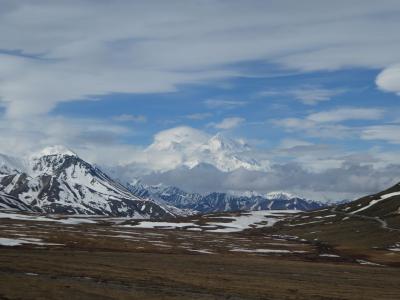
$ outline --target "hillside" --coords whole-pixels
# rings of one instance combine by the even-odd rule
[[[397,254],[400,250],[400,184],[396,184],[390,188],[381,192],[361,198],[357,200],[344,204],[310,212],[298,214],[279,223],[271,229],[266,230],[289,235],[297,236],[317,244],[323,245],[350,256],[356,255],[363,256],[369,260],[385,264],[391,264],[400,266],[400,259]]]

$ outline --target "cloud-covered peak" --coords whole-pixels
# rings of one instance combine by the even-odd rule
[[[199,130],[189,127],[185,126],[181,126],[159,132],[154,136],[154,140],[152,144],[148,147],[148,150],[153,151],[178,151],[183,148],[196,148],[207,141],[210,137],[209,135]]]
[[[217,134],[213,136],[207,141],[206,146],[214,151],[223,151],[238,152],[249,151],[250,147],[245,143],[243,141],[235,140],[226,137],[221,133],[217,133]]]
[[[268,164],[259,162],[251,157],[250,153],[251,149],[245,143],[228,138],[221,133],[212,136],[202,131],[189,127],[177,127],[160,132],[154,136],[154,141],[146,150],[149,160],[149,166],[154,170],[160,170],[164,171],[183,166],[191,168],[201,164],[208,164],[213,166],[222,171],[230,171],[241,168],[252,170],[260,170],[265,169]]]

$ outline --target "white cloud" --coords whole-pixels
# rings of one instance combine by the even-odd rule
[[[223,119],[220,123],[214,123],[208,124],[218,129],[224,129],[224,130],[236,128],[237,127],[245,121],[245,119],[240,117],[229,117],[231,118],[227,118]]]
[[[308,115],[307,120],[312,121],[318,123],[338,123],[343,121],[354,120],[374,120],[381,119],[384,114],[384,110],[375,108],[353,108],[349,107],[347,108],[338,108],[333,110],[327,111],[323,111],[315,113]]]
[[[376,83],[378,87],[385,91],[392,92],[394,92],[400,95],[400,65],[395,65],[385,69],[377,76]]]

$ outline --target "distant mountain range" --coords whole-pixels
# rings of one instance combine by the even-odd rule
[[[259,195],[255,193],[251,193],[240,195],[235,195],[227,193],[214,192],[203,196],[196,193],[189,193],[175,187],[161,185],[148,186],[143,184],[139,181],[127,185],[128,189],[136,196],[154,199],[182,209],[189,209],[197,212],[204,213],[233,211],[246,210],[305,210],[303,211],[318,209],[324,206],[322,203],[305,199],[285,192],[280,192],[270,193],[266,195]]]
[[[15,158],[5,155],[0,155],[0,208],[12,209],[59,214],[78,214],[120,216],[127,216],[140,219],[163,219],[195,213],[204,213],[224,211],[251,210],[265,210],[286,209],[309,210],[321,208],[323,204],[285,193],[279,193],[260,195],[254,193],[238,195],[216,192],[205,195],[186,192],[177,187],[161,185],[148,186],[136,181],[125,186],[113,179],[98,168],[83,160],[71,150],[61,146],[52,146],[22,159]],[[215,137],[210,144],[217,143]],[[172,145],[163,145],[167,147]]]

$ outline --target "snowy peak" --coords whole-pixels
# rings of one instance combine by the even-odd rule
[[[275,191],[266,194],[266,198],[273,200],[278,199],[284,200],[288,200],[298,198],[302,198],[300,197],[287,192],[279,191]]]
[[[72,164],[76,162],[79,158],[76,153],[64,146],[58,145],[50,146],[43,149],[28,156],[27,161],[27,172],[33,176],[41,174],[55,174],[67,164]]]
[[[68,148],[64,146],[60,145],[53,145],[55,146],[50,146],[46,147],[39,151],[31,155],[31,157],[32,159],[39,158],[46,156],[77,156],[77,154]]]

